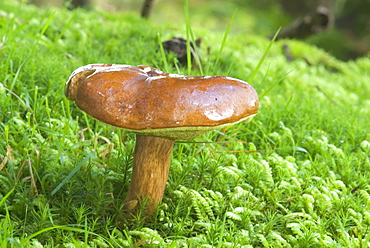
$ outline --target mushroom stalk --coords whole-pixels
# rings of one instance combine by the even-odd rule
[[[143,65],[139,66],[103,64],[93,64],[79,67],[72,73],[67,82],[65,94],[68,99],[75,102],[80,109],[95,118],[107,124],[128,130],[137,134],[131,183],[123,207],[128,212],[139,211],[141,203],[146,209],[147,216],[155,212],[158,203],[162,200],[168,176],[171,155],[175,140],[187,140],[195,138],[210,130],[221,128],[243,122],[248,122],[257,114],[259,105],[257,92],[252,86],[241,80],[223,76],[186,76],[167,73],[155,68]]]
[[[158,204],[162,200],[168,176],[172,151],[175,141],[171,139],[160,137],[140,135],[136,135],[136,141],[133,166],[132,177],[128,193],[124,202],[124,208],[129,211],[136,209],[140,201],[146,201],[146,213],[149,214],[154,213]]]

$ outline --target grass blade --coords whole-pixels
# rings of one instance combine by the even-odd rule
[[[230,32],[231,25],[235,16],[236,16],[237,10],[237,8],[234,12],[234,13],[231,18],[225,31],[221,45],[217,55],[216,61],[213,68],[213,73],[215,73],[215,68],[217,68],[221,55],[226,44],[226,42]]]
[[[196,43],[196,41],[193,34],[191,27],[189,25],[189,29],[192,45],[193,43],[193,47],[189,47],[194,49],[194,59],[196,62],[199,68],[200,74],[203,75],[204,75],[203,73],[203,69],[199,55],[198,50]]]
[[[24,244],[28,242],[32,239],[41,234],[55,229],[59,229],[68,231],[84,233],[87,234],[100,237],[101,238],[107,242],[110,246],[111,247],[113,247],[113,245],[105,238],[104,237],[93,232],[92,232],[82,229],[74,227],[57,225],[58,226],[54,226],[46,228],[45,228],[37,232],[32,234],[23,240],[22,241],[23,245]]]
[[[272,84],[264,93],[259,96],[261,99],[265,96],[278,84],[283,81],[283,79],[290,73],[287,73],[287,74],[283,76],[277,80],[276,79],[275,83]]]
[[[192,66],[191,57],[190,37],[190,28],[189,11],[189,5],[188,0],[185,0],[185,4],[184,9],[185,14],[186,30],[186,43],[187,55],[187,59],[188,75],[192,74],[191,73]]]
[[[161,39],[160,33],[157,34],[158,42],[160,49],[162,60],[164,64],[165,70],[167,72],[171,71],[170,70],[166,55],[166,53],[165,53]]]
[[[281,28],[279,28],[277,32],[276,32],[274,36],[269,43],[269,44],[263,55],[260,60],[253,72],[251,76],[249,78],[248,82],[251,83],[252,83],[253,80],[258,71],[265,59],[269,51],[277,36],[280,31]]]
[[[44,36],[44,34],[50,25],[54,17],[56,12],[54,11],[49,17],[42,28],[42,30],[40,32],[40,38],[43,34]]]
[[[87,154],[84,159],[77,165],[61,183],[51,192],[51,195],[53,195],[58,192],[60,188],[72,178],[72,177],[82,166],[83,165],[92,157],[92,154]]]
[[[15,189],[16,188],[11,189],[0,201],[0,206],[2,206],[2,205],[6,200],[13,192]]]

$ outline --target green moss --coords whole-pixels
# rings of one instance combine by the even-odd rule
[[[248,124],[240,124],[207,133],[194,140],[176,143],[172,159],[172,165],[163,202],[152,219],[144,222],[141,213],[122,220],[121,207],[130,181],[134,136],[100,123],[84,114],[64,97],[65,82],[74,69],[89,63],[145,64],[163,69],[165,64],[158,50],[157,33],[164,37],[183,34],[184,28],[167,23],[156,25],[130,14],[110,13],[100,10],[93,11],[56,9],[40,9],[11,0],[2,3],[0,17],[0,243],[4,247],[66,246],[85,247],[131,247],[139,245],[147,247],[309,247],[369,247],[370,155],[368,125],[370,121],[370,58],[366,57],[348,62],[339,61],[324,51],[298,41],[279,41],[274,45],[251,83],[261,96],[259,114]],[[211,32],[198,23],[191,27],[194,33],[203,36],[202,51],[202,63],[217,74],[230,76],[244,80],[249,78],[269,43],[264,37],[231,32],[217,66],[213,68],[223,37],[223,32]],[[188,71],[185,67],[176,68],[169,60],[170,67],[176,74]],[[288,59],[284,50],[284,44],[289,48],[293,59]],[[196,67],[190,70],[195,75],[200,73]]]

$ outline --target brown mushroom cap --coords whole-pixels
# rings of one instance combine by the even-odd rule
[[[237,79],[223,76],[204,76],[200,77],[169,74],[148,66],[140,66],[95,64],[81,67],[74,71],[67,82],[66,95],[68,99],[75,101],[78,107],[93,117],[105,123],[118,127],[130,130],[136,133],[164,137],[172,139],[191,139],[197,137],[207,131],[241,122],[249,122],[257,112],[259,103],[256,91],[247,83]]]

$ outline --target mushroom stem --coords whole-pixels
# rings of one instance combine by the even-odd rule
[[[140,135],[136,135],[136,141],[132,177],[128,193],[124,201],[124,208],[129,211],[131,211],[137,208],[140,201],[146,200],[146,214],[150,214],[154,213],[159,203],[163,197],[168,175],[170,164],[170,160],[175,140],[160,137]]]

